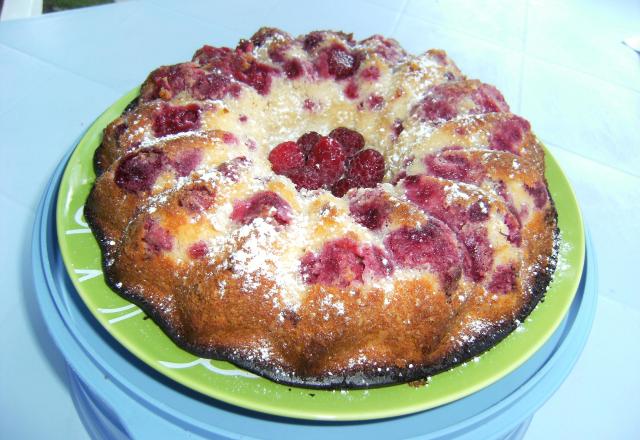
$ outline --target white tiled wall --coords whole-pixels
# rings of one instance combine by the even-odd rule
[[[566,66],[633,90],[640,91],[640,73],[638,55],[622,44],[622,40],[634,34],[640,33],[640,3],[636,0],[590,1],[570,0],[531,0],[528,6],[527,14],[526,53],[551,63]]]
[[[482,39],[504,47],[521,50],[523,44],[523,32],[525,25],[527,3],[523,0],[504,1],[490,0],[469,1],[465,0],[443,0],[437,1],[409,0],[406,10],[406,16],[418,18],[432,24],[440,25],[476,38]]]
[[[535,131],[542,139],[578,154],[609,165],[640,177],[640,93],[575,70],[533,59],[527,58],[525,62],[523,81],[522,113],[530,120]]]

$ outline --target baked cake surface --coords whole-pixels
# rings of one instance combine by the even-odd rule
[[[451,368],[493,346],[520,323],[542,298],[555,268],[556,214],[544,176],[544,152],[526,120],[512,114],[496,87],[466,78],[442,50],[431,50],[419,56],[409,55],[394,41],[377,35],[358,42],[346,33],[321,31],[294,38],[277,29],[263,28],[233,49],[203,46],[189,62],[154,70],[143,84],[139,98],[105,129],[103,141],[94,156],[97,179],[85,207],[85,216],[100,243],[107,282],[116,292],[141,306],[178,345],[200,356],[226,360],[282,383],[313,387],[363,387],[411,381]]]

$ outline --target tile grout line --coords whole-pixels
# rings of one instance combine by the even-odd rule
[[[18,98],[8,101],[5,97],[2,104],[7,106],[5,110],[0,111],[0,117],[12,110],[16,103],[17,104],[20,100],[20,98],[24,95],[19,95]]]
[[[528,10],[529,0],[524,0],[523,28],[520,66],[519,83],[518,109],[518,113],[522,112],[523,105],[524,89],[524,79],[526,59],[525,52],[526,43],[528,35]]]
[[[610,293],[599,293],[598,301],[605,300],[619,307],[626,309],[626,311],[632,314],[640,316],[640,308],[637,308],[631,304],[628,304],[609,294]]]
[[[518,49],[501,45],[492,40],[485,37],[471,32],[463,31],[453,27],[444,26],[439,22],[434,21],[421,17],[409,17],[425,24],[445,31],[451,33],[481,41],[483,43],[506,52],[517,53],[521,53],[524,57],[537,62],[558,68],[569,70],[588,77],[631,92],[636,94],[640,94],[640,87],[637,88],[608,79],[606,79],[596,74],[577,69],[571,66],[551,61],[539,56],[526,53],[522,48]]]
[[[529,11],[529,1],[531,0],[524,0],[524,4],[523,25],[522,46],[521,47],[523,53],[525,53],[526,45],[528,38],[528,33]]]
[[[10,45],[5,42],[0,42],[0,46],[7,48],[8,50],[13,51],[36,61],[39,63],[49,66],[55,69],[65,73],[70,74],[75,77],[80,78],[87,81],[91,83],[108,89],[115,92],[123,92],[117,88],[116,88],[111,85],[104,83],[95,79],[87,77],[79,73],[59,65],[55,63],[28,52],[26,52]]]
[[[204,19],[195,15],[183,11],[178,8],[175,8],[164,3],[159,2],[154,0],[148,0],[148,3],[152,3],[154,5],[158,8],[162,9],[167,12],[172,13],[178,14],[182,16],[196,21],[203,24],[207,25],[211,25],[211,23]],[[217,25],[227,30],[235,32],[239,32],[237,29],[223,24],[224,25]]]
[[[612,86],[620,88],[632,93],[640,95],[640,88],[636,89],[632,87],[600,77],[600,76],[587,72],[562,64],[553,62],[540,57],[535,55],[524,53],[523,55],[536,62],[557,68],[568,70],[588,77],[592,80],[600,81]]]
[[[406,11],[408,6],[409,0],[403,0],[403,3],[401,7],[396,15],[395,20],[393,24],[389,33],[389,35],[394,35]]]
[[[0,189],[0,202],[0,206],[8,202],[13,203],[28,211],[31,214],[35,213],[36,209],[37,203],[33,206],[30,206],[22,201],[15,198],[10,194],[5,191],[4,189]],[[41,198],[42,193],[38,193],[38,201],[40,196]],[[3,197],[6,200],[2,200]]]

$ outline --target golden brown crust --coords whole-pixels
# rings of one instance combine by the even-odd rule
[[[133,112],[126,112],[118,118],[110,123],[104,130],[102,143],[95,152],[94,159],[94,168],[98,176],[104,172],[112,163],[125,154],[132,151],[141,144],[144,139],[145,130],[149,128],[153,106],[140,106]]]
[[[419,57],[408,56],[395,42],[376,37],[358,43],[345,33],[320,32],[320,45],[265,28],[243,45],[261,57],[298,45],[314,56],[338,43],[357,51],[361,70],[367,69],[371,78],[358,77],[358,98],[343,99],[347,82],[316,78],[297,82],[274,77],[271,95],[246,84],[215,101],[191,95],[207,71],[206,62],[214,48],[200,50],[192,62],[154,70],[142,87],[141,98],[106,128],[103,140],[94,157],[98,177],[86,203],[85,215],[101,246],[107,283],[118,293],[139,305],[178,345],[200,356],[226,360],[282,383],[313,387],[369,387],[420,379],[458,365],[494,345],[516,327],[535,306],[545,292],[555,267],[556,215],[544,177],[544,153],[526,121],[505,111],[500,97],[491,112],[478,99],[500,92],[475,80],[467,80],[443,51],[432,50]],[[266,155],[282,140],[295,139],[302,131],[351,124],[364,132],[367,143],[386,154],[388,182],[374,189],[352,190],[340,199],[325,191],[299,191],[287,177],[273,175]],[[158,115],[168,106],[187,106],[196,103],[198,111],[198,129],[165,136],[157,126]],[[440,84],[456,99],[458,115],[449,120],[426,121],[417,109]],[[356,264],[346,278],[310,280],[308,268],[325,258],[323,252],[345,265]],[[323,111],[308,110],[303,129],[291,99],[296,93],[316,98]],[[258,196],[276,201],[247,220],[240,213]],[[189,74],[177,93],[168,77],[181,69]],[[385,91],[375,84],[376,75],[389,83]],[[358,101],[363,96],[381,96],[380,108],[369,98]],[[322,84],[325,101],[317,97],[316,84]],[[275,93],[284,89],[291,95],[280,99]],[[371,212],[381,218],[369,225]],[[264,114],[264,125],[253,117]],[[269,111],[278,117],[267,123]]]
[[[121,242],[122,234],[128,224],[137,214],[139,210],[146,207],[153,198],[172,191],[181,178],[180,171],[171,165],[183,156],[198,152],[202,158],[198,166],[207,166],[213,168],[238,154],[242,154],[242,150],[233,151],[237,149],[226,145],[220,132],[216,131],[211,131],[190,136],[161,141],[152,147],[141,147],[133,150],[137,152],[144,151],[159,152],[162,156],[161,170],[152,188],[141,191],[130,191],[118,185],[116,181],[116,174],[123,157],[116,160],[98,177],[95,184],[90,193],[85,206],[85,216],[102,241],[110,241]]]

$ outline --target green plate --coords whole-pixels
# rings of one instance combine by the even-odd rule
[[[143,362],[179,383],[219,400],[242,407],[270,414],[297,418],[321,420],[364,420],[403,415],[428,409],[462,398],[495,382],[520,366],[547,341],[564,317],[576,293],[583,267],[585,247],[582,218],[572,188],[553,157],[547,151],[546,170],[550,190],[558,211],[561,240],[558,269],[546,296],[522,326],[490,350],[472,361],[432,377],[427,386],[415,387],[404,384],[368,390],[342,391],[311,390],[280,385],[242,370],[229,363],[198,358],[176,346],[139,308],[120,297],[105,284],[102,272],[100,250],[82,215],[84,203],[95,179],[92,161],[94,151],[101,142],[103,128],[119,115],[139,91],[135,90],[124,96],[99,117],[87,131],[70,158],[61,183],[57,204],[57,232],[61,251],[69,276],[88,309],[110,334]]]

